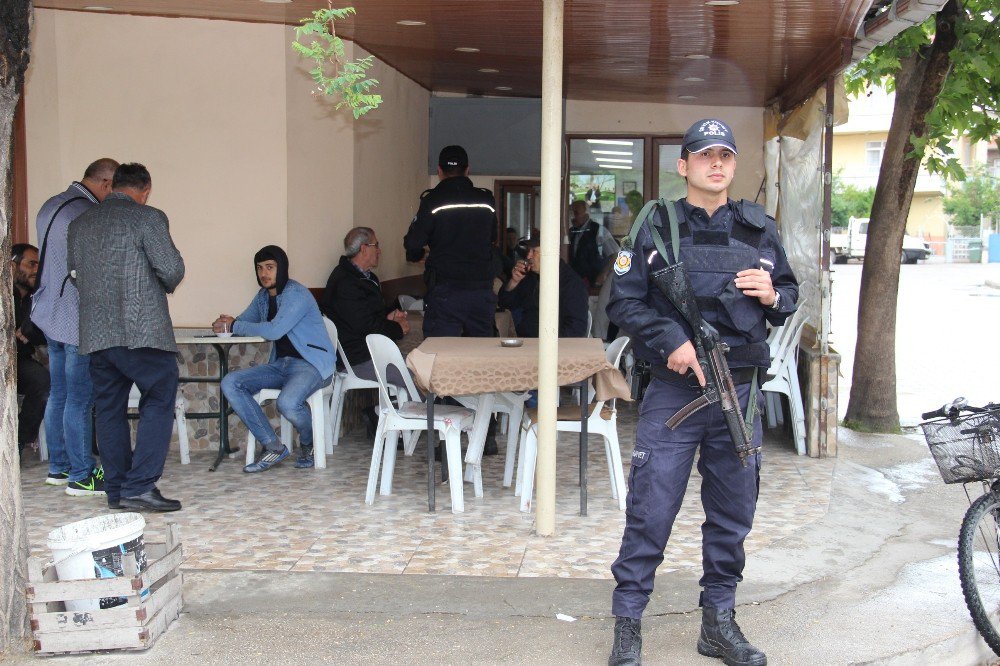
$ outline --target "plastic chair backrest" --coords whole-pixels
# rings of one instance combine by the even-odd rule
[[[587,318],[587,327],[585,337],[593,337],[593,315],[588,309]]]
[[[325,316],[321,316],[328,336],[334,349],[339,353],[339,337],[337,327],[330,319]]]
[[[338,357],[343,365],[345,374],[354,379],[358,379],[339,340],[339,334],[336,330],[335,324],[324,317],[324,319],[328,322],[327,329],[329,333],[333,326],[333,333],[331,333],[331,339],[335,345]]]
[[[780,376],[792,362],[796,357],[796,353],[798,349],[801,333],[806,323],[805,317],[801,316],[786,325],[790,333],[783,342],[782,348],[778,349],[777,353],[770,369],[768,369],[768,373],[776,377]]]
[[[411,400],[415,400],[420,395],[417,391],[397,345],[388,337],[378,334],[370,334],[366,336],[366,341],[372,360],[379,387],[380,403],[381,407],[388,408],[394,415],[397,411],[390,398],[387,387],[387,370],[389,366],[396,367],[402,377],[407,393]]]
[[[768,369],[769,374],[776,375],[779,369],[781,359],[787,352],[787,348],[793,341],[797,344],[801,330],[800,324],[805,322],[805,311],[803,307],[807,301],[803,299],[796,310],[777,331],[776,336],[770,343],[769,351],[772,357],[771,365]]]
[[[625,349],[630,341],[630,338],[626,336],[620,336],[608,345],[605,351],[607,361],[616,367],[618,367],[623,353]]]

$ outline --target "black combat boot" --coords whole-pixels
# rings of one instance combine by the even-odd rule
[[[640,666],[641,662],[640,658],[642,641],[641,634],[641,620],[624,617],[616,617],[613,648],[608,661],[608,666]]]
[[[765,654],[748,642],[735,620],[735,609],[718,609],[706,606],[703,609],[703,617],[701,630],[697,645],[698,652],[703,655],[722,659],[727,666],[766,666],[767,660]]]

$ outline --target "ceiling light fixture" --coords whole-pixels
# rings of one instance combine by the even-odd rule
[[[511,91],[513,87],[507,86],[496,86],[495,90],[502,91]]]
[[[587,142],[592,144],[615,145],[630,146],[634,145],[632,141],[616,140],[592,139],[587,139]]]
[[[602,162],[632,164],[633,160],[630,158],[626,159],[620,158],[601,157],[597,159]]]
[[[728,6],[734,6],[740,4],[740,0],[707,0],[705,3],[706,6],[713,6],[717,7]]]
[[[608,169],[621,169],[632,170],[632,165],[626,165],[608,164],[598,163],[598,167]]]
[[[493,68],[482,68],[478,70],[481,73],[499,73],[500,70]]]
[[[709,55],[701,54],[691,54],[684,56],[686,59],[697,60],[703,60],[711,58]]]
[[[289,4],[293,1],[291,0],[259,0],[262,2],[270,4]]]
[[[426,25],[426,21],[412,20],[400,20],[395,23],[402,26],[422,26]]]
[[[113,11],[113,7],[103,6],[86,6],[82,9],[93,11]]]
[[[470,47],[458,47],[454,50],[458,52],[469,53],[473,53],[480,52],[480,48]]]
[[[628,151],[601,150],[592,150],[592,153],[596,155],[615,155],[632,156],[632,152]]]
[[[683,100],[693,100],[697,99],[697,96],[691,95],[681,95],[677,98]]]
[[[701,77],[693,76],[689,77],[685,77],[683,80],[686,82],[703,82],[705,79]]]

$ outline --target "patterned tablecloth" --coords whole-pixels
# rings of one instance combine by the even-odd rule
[[[498,338],[466,338],[442,337],[426,339],[406,356],[406,362],[419,387],[442,396],[470,395],[483,393],[514,392],[538,388],[538,338],[524,338],[522,347],[502,347]],[[606,360],[602,342],[594,338],[560,338],[559,343],[558,384],[565,387],[593,376],[598,399],[605,400],[615,398],[630,399],[630,389],[620,371]]]

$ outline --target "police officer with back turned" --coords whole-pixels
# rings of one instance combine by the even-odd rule
[[[404,239],[407,261],[416,262],[425,258],[426,306],[423,327],[424,337],[445,336],[491,337],[494,333],[494,322],[497,299],[492,289],[493,283],[492,254],[498,227],[494,197],[489,190],[475,187],[468,177],[469,165],[467,153],[461,146],[451,145],[442,149],[439,156],[438,176],[440,181],[436,187],[422,193],[419,208]]]
[[[773,221],[757,203],[729,200],[727,192],[734,175],[737,151],[731,128],[721,120],[707,119],[695,123],[685,134],[677,170],[687,181],[687,198],[655,206],[646,223],[636,220],[631,250],[626,243],[614,264],[615,275],[607,311],[610,319],[631,336],[636,355],[650,363],[653,378],[642,402],[631,463],[625,527],[619,555],[611,568],[617,583],[611,607],[616,618],[610,666],[640,664],[642,614],[652,592],[655,570],[664,558],[664,550],[681,503],[697,450],[705,521],[702,526],[704,576],[700,579],[702,620],[697,652],[734,664],[764,666],[767,657],[745,638],[735,620],[735,592],[745,564],[744,541],[752,526],[759,486],[760,453],[750,455],[742,465],[718,401],[702,408],[671,429],[664,422],[701,394],[705,381],[688,323],[650,280],[650,274],[678,261],[686,265],[702,316],[730,347],[727,358],[744,415],[752,399],[756,409],[764,369],[770,364],[765,322],[778,326],[795,310],[798,288]],[[752,445],[759,448],[762,434],[759,415],[751,414]],[[671,225],[665,206],[674,206],[676,223]],[[664,252],[657,251],[653,233],[661,235]],[[674,227],[680,244],[672,245]]]

